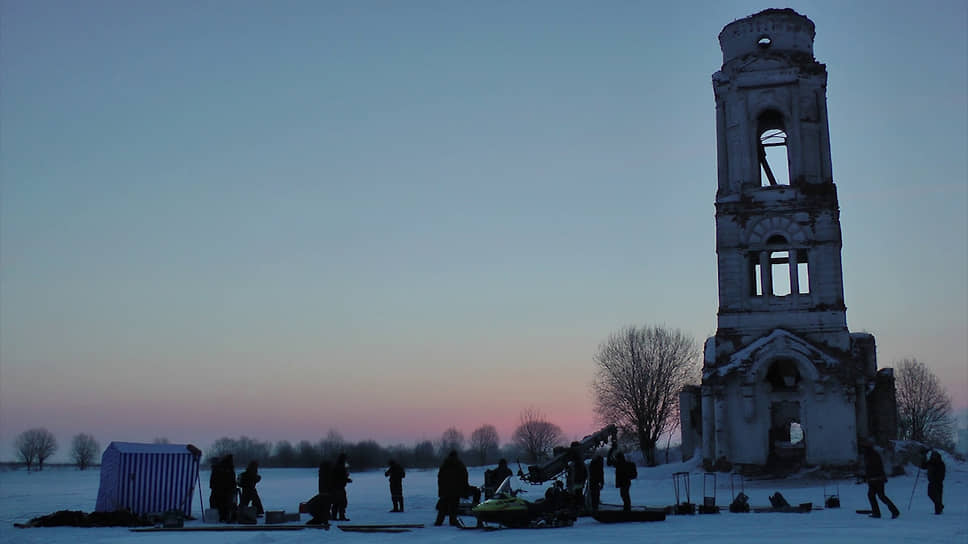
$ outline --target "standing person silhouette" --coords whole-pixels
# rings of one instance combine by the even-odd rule
[[[870,442],[863,442],[861,448],[864,456],[865,472],[865,478],[868,484],[868,497],[871,507],[871,512],[870,517],[877,518],[881,517],[880,509],[877,500],[878,499],[885,503],[892,515],[892,519],[897,518],[900,514],[899,510],[889,498],[885,495],[885,486],[887,478],[882,459],[879,453],[875,450]]]
[[[389,483],[391,499],[393,506],[391,512],[404,512],[404,506],[402,486],[402,481],[405,476],[405,470],[400,464],[391,458],[388,463],[388,468],[385,472],[385,476],[389,477]]]

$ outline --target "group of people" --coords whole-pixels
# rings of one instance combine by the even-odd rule
[[[868,497],[871,508],[870,517],[877,518],[881,517],[878,500],[884,503],[891,513],[892,519],[899,517],[900,511],[892,501],[886,496],[885,487],[887,477],[882,458],[869,441],[861,442],[861,450],[863,454],[865,471],[864,478],[868,485]],[[942,500],[943,494],[943,481],[945,477],[946,467],[938,451],[930,451],[925,453],[920,465],[920,469],[926,469],[928,483],[927,494],[933,504],[936,516],[942,514],[944,507]]]
[[[572,442],[569,453],[570,459],[568,464],[567,483],[568,492],[573,496],[576,502],[583,503],[586,489],[590,511],[595,512],[599,510],[601,492],[604,487],[604,468],[606,464],[615,468],[615,487],[618,488],[623,502],[623,510],[627,512],[631,510],[630,487],[633,480],[637,478],[637,472],[636,465],[625,458],[624,453],[617,451],[614,443],[605,459],[599,454],[594,455],[586,468],[579,442]]]
[[[264,515],[263,506],[255,485],[262,479],[258,472],[258,462],[253,460],[248,464],[246,469],[236,478],[233,454],[228,454],[222,457],[214,459],[211,467],[210,484],[210,507],[218,511],[219,522],[232,523],[240,521],[240,508],[245,509],[251,504],[258,518]]]
[[[345,453],[340,453],[335,462],[325,460],[320,463],[318,473],[318,493],[307,504],[311,518],[307,523],[313,525],[329,526],[329,520],[350,521],[346,516],[346,511],[348,504],[346,489],[347,484],[353,482],[348,473],[347,457]]]
[[[578,442],[571,444],[565,493],[578,504],[584,500],[586,489],[589,508],[594,512],[599,510],[601,491],[604,487],[604,465],[615,467],[615,487],[619,489],[624,511],[631,511],[630,485],[637,477],[636,465],[613,445],[605,458],[596,453],[586,467]],[[233,456],[229,454],[213,460],[210,479],[210,507],[218,510],[219,522],[232,523],[240,521],[240,512],[252,505],[256,516],[264,516],[264,508],[255,486],[261,481],[257,461],[252,461],[236,480]],[[318,476],[318,492],[307,504],[311,517],[309,524],[329,525],[329,520],[350,521],[346,516],[347,502],[346,486],[353,481],[349,475],[346,454],[341,453],[334,462],[320,462]],[[458,509],[461,498],[473,498],[475,505],[480,499],[480,489],[470,485],[466,466],[460,459],[456,450],[451,450],[439,468],[437,514],[435,525],[442,525],[446,517],[452,526],[459,526]],[[870,442],[861,442],[861,448],[872,518],[881,517],[878,500],[884,503],[895,519],[901,512],[885,493],[887,477],[882,458]],[[933,451],[923,459],[920,467],[927,470],[928,496],[933,501],[935,514],[941,515],[944,508],[942,500],[945,465],[938,451]],[[391,458],[384,474],[388,478],[393,512],[404,512],[404,505],[402,482],[406,474],[402,465]],[[485,471],[485,498],[490,498],[496,489],[513,472],[502,458],[496,468]]]

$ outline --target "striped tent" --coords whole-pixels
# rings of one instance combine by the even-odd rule
[[[183,511],[186,516],[191,516],[191,503],[195,484],[198,480],[199,463],[201,451],[191,445],[153,444],[122,442],[112,442],[103,453],[100,474],[100,484],[95,511],[107,512],[127,509],[136,514],[161,513],[171,510]]]

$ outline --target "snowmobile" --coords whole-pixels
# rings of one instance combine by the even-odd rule
[[[531,528],[572,526],[576,520],[578,511],[576,506],[569,501],[563,485],[559,480],[547,490],[544,498],[531,502],[517,496],[528,491],[513,486],[515,476],[508,476],[495,491],[493,497],[472,508],[470,513],[477,519],[479,527],[492,523],[511,528]]]

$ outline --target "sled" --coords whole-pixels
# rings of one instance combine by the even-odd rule
[[[767,507],[755,507],[751,510],[756,513],[808,513],[812,511],[813,507],[812,503],[803,503],[797,506]]]
[[[601,523],[645,522],[665,521],[666,517],[666,513],[665,509],[654,509],[647,508],[639,510],[634,510],[627,512],[623,510],[600,510],[592,514],[593,518]]]
[[[399,527],[382,527],[376,526],[372,527],[368,526],[347,526],[338,526],[339,529],[346,532],[369,533],[397,533],[410,532],[411,528]]]
[[[328,530],[329,526],[319,525],[280,525],[276,524],[268,525],[230,525],[208,525],[173,527],[148,527],[134,528],[128,529],[132,532],[143,533],[168,532],[242,532],[265,531],[293,531],[307,529],[321,529]]]
[[[344,524],[336,526],[342,530],[349,530],[349,531],[365,529],[409,529],[424,528],[424,524]]]

